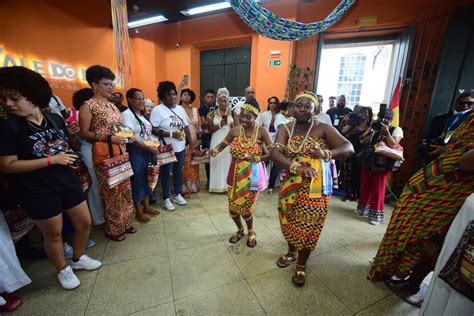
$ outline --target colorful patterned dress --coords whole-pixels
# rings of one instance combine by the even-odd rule
[[[199,164],[192,165],[192,150],[187,144],[185,154],[185,159],[183,171],[183,183],[181,193],[184,195],[189,195],[192,193],[199,193],[200,187]],[[192,108],[192,113],[193,117],[190,117],[186,111],[185,111],[189,125],[190,134],[194,141],[198,141],[197,133],[201,124],[201,120],[197,110],[197,108]]]
[[[314,159],[310,157],[310,150],[307,146],[312,143],[318,145],[324,149],[328,148],[326,141],[317,137],[309,136],[305,143],[303,136],[294,136],[289,139],[286,149],[286,155],[290,160],[298,162],[304,166],[310,166],[317,171],[318,177],[312,179],[293,174],[288,172],[284,175],[280,189],[280,193],[278,207],[281,230],[287,242],[296,247],[298,250],[315,248],[326,220],[330,195],[324,194],[323,185],[323,177],[330,177],[323,169],[323,164],[320,159]]]
[[[252,216],[255,208],[259,192],[265,189],[265,186],[260,185],[262,181],[266,181],[266,177],[263,162],[257,163],[252,163],[243,159],[245,154],[249,153],[254,156],[263,156],[262,142],[258,140],[249,147],[242,144],[239,137],[235,137],[229,146],[232,159],[229,170],[227,180],[228,187],[227,196],[228,194],[229,210],[231,216],[239,215],[245,218]]]
[[[132,226],[132,217],[133,209],[131,189],[131,185],[129,179],[112,188],[109,188],[105,171],[102,165],[95,166],[96,174],[98,179],[100,192],[104,208],[105,225],[104,230],[107,235],[112,236],[117,236],[125,233],[125,230]],[[113,126],[122,126],[122,116],[120,111],[111,103],[104,103],[100,104],[93,98],[85,102],[91,110],[92,116],[90,130],[95,133],[102,133],[113,134]]]
[[[465,200],[474,190],[474,174],[458,170],[459,160],[463,154],[474,147],[474,114],[471,113],[469,119],[455,131],[443,154],[438,158],[418,171],[408,182],[393,213],[388,227],[368,276],[369,280],[379,280],[384,277],[395,276],[402,278],[408,276],[410,272],[421,259],[427,260],[434,265],[439,254],[441,244],[452,222]]]

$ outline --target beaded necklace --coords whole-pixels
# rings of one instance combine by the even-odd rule
[[[311,123],[302,142],[298,145],[291,141],[293,136],[296,124],[296,122],[293,124],[292,129],[290,134],[288,143],[288,147],[291,152],[295,154],[301,152],[302,148],[303,149],[309,135],[313,127],[314,123],[314,119],[312,117],[311,119]]]
[[[256,124],[254,124],[252,134],[249,139],[245,134],[245,130],[243,126],[241,124],[238,140],[241,146],[245,148],[249,148],[254,145],[257,140],[258,136],[258,125]]]

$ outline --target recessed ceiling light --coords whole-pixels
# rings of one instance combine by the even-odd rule
[[[146,25],[167,21],[168,19],[162,15],[158,15],[160,16],[156,16],[142,19],[130,22],[127,23],[128,28],[132,28]]]

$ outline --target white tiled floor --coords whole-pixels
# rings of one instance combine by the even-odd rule
[[[187,207],[179,207],[172,213],[164,212],[147,224],[137,223],[138,232],[122,242],[115,242],[105,239],[100,231],[94,231],[92,236],[98,244],[88,251],[89,256],[103,260],[104,266],[98,271],[77,273],[82,283],[79,289],[72,291],[63,291],[55,278],[54,270],[46,260],[26,263],[24,267],[33,280],[32,284],[17,292],[24,300],[24,305],[14,314],[37,315],[66,314],[71,315],[97,315],[101,314],[122,315],[135,313],[139,315],[274,315],[278,314],[293,315],[416,315],[418,310],[402,301],[391,293],[383,284],[367,281],[366,277],[369,267],[369,261],[374,256],[387,225],[370,226],[364,218],[355,217],[353,211],[357,205],[353,202],[343,202],[337,197],[332,198],[328,219],[317,247],[309,260],[306,285],[302,288],[293,287],[291,280],[294,265],[282,270],[276,266],[277,257],[286,252],[286,244],[279,230],[276,207],[277,194],[270,196],[263,192],[260,196],[255,216],[258,244],[253,250],[246,246],[246,238],[236,245],[229,244],[228,239],[235,229],[233,222],[227,214],[227,200],[225,195],[202,193],[193,196]]]

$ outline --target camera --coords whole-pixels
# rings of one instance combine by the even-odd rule
[[[83,159],[83,157],[81,153],[79,152],[70,152],[73,154],[77,156],[77,157],[73,164],[72,163],[72,167],[77,167],[82,163]]]
[[[421,158],[426,164],[435,158],[437,158],[433,156],[431,156],[428,154],[434,150],[434,148],[430,145],[444,146],[445,144],[444,140],[440,138],[436,138],[432,139],[422,139],[420,144],[417,148]]]
[[[372,129],[377,131],[381,129],[382,128],[382,124],[387,126],[388,122],[385,118],[382,119],[380,119],[372,123],[371,126]]]
[[[363,117],[363,116],[357,113],[353,113],[349,115],[348,125],[352,127],[356,127],[360,125],[362,123]]]
[[[179,42],[178,41],[175,45],[176,50],[177,49],[180,49],[181,46]]]

